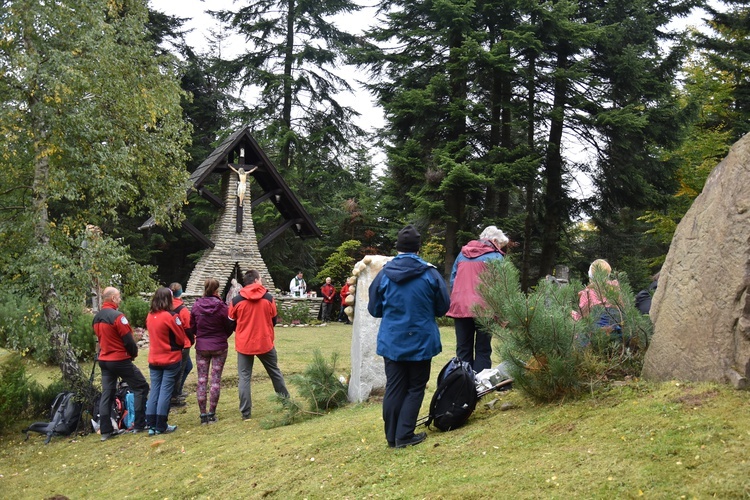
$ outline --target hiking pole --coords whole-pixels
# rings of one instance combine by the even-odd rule
[[[480,398],[494,391],[496,391],[503,387],[504,387],[513,383],[513,379],[509,378],[497,384],[491,388],[482,391],[477,394],[478,398]]]

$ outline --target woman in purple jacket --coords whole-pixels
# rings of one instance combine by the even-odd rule
[[[197,387],[197,398],[200,411],[201,424],[209,424],[217,421],[215,414],[221,390],[221,378],[228,351],[228,337],[232,334],[233,325],[228,316],[228,306],[220,299],[218,291],[219,283],[216,279],[210,278],[204,282],[204,296],[196,300],[191,311],[191,324],[194,330],[196,339],[196,361],[198,378]],[[209,378],[209,368],[211,368],[210,383],[210,401],[208,411],[206,411],[207,393],[207,386]]]

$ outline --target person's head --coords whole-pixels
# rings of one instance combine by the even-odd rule
[[[507,245],[510,241],[508,237],[499,229],[496,226],[492,225],[485,228],[480,235],[479,240],[488,240],[494,243],[497,248],[501,249]]]
[[[169,288],[165,287],[161,287],[157,289],[152,298],[150,306],[150,312],[154,313],[161,311],[172,311],[172,292]]]
[[[103,302],[109,302],[114,304],[119,307],[119,305],[121,302],[121,293],[117,288],[113,287],[107,287],[103,290],[101,298]]]
[[[245,273],[245,274],[243,278],[243,282],[245,286],[251,285],[252,284],[259,280],[260,280],[260,273],[256,270],[250,270]]]
[[[303,273],[302,271],[298,271],[297,276],[296,274],[297,278],[302,279],[303,277]]]
[[[217,295],[219,287],[219,281],[213,278],[207,278],[204,283],[204,295],[205,297]]]
[[[606,273],[607,278],[611,272],[611,267],[607,261],[603,259],[597,259],[591,263],[588,273],[589,278],[593,280],[595,273]]]
[[[405,253],[417,253],[421,246],[421,235],[413,225],[407,225],[399,231],[395,248],[398,252]]]
[[[332,279],[329,277],[328,277],[325,279],[325,283],[330,285],[332,283]]]
[[[174,282],[169,285],[169,289],[172,291],[172,295],[176,298],[178,298],[182,295],[183,291],[181,284],[176,282]]]

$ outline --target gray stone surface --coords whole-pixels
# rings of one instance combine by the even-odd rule
[[[377,335],[381,320],[371,316],[367,310],[369,299],[368,292],[370,284],[386,262],[393,257],[377,256],[367,256],[360,262],[356,264],[354,273],[357,278],[355,297],[351,353],[351,367],[352,371],[348,389],[348,397],[350,401],[359,402],[367,400],[372,392],[384,389],[386,380],[384,369],[383,358],[376,354]]]
[[[728,155],[711,173],[704,188],[678,226],[661,273],[651,310],[654,327],[653,341],[646,354],[643,372],[644,378],[655,380],[715,381],[729,383],[739,388],[745,387],[750,376],[750,298],[747,293],[750,286],[750,133],[735,144]]]
[[[225,205],[211,233],[211,240],[215,243],[215,247],[205,251],[199,260],[190,276],[185,292],[189,295],[202,296],[205,278],[216,278],[221,284],[221,291],[231,280],[235,265],[239,265],[241,274],[254,268],[259,271],[266,287],[273,293],[275,288],[273,281],[269,273],[258,248],[252,216],[249,185],[243,205],[243,227],[240,233],[236,233],[236,218],[238,206],[236,195],[238,176],[230,172],[226,174],[224,179],[223,198]]]

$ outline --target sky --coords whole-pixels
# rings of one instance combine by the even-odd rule
[[[150,0],[149,4],[152,9],[171,15],[189,19],[184,26],[186,30],[192,30],[187,37],[187,43],[201,52],[206,45],[206,39],[211,29],[218,31],[219,23],[204,11],[209,10],[235,10],[246,3],[246,0]],[[355,90],[353,94],[346,93],[339,96],[340,104],[351,107],[361,114],[357,121],[358,125],[367,131],[383,126],[384,122],[382,113],[374,102],[374,98],[359,85],[355,81],[367,78],[363,72],[351,67],[339,69],[339,74],[346,79]],[[358,12],[345,16],[341,25],[350,31],[364,31],[373,20],[374,14],[374,8],[366,8]],[[227,56],[234,55],[230,45],[229,52],[222,52]],[[236,46],[241,46],[241,40],[233,42]]]

